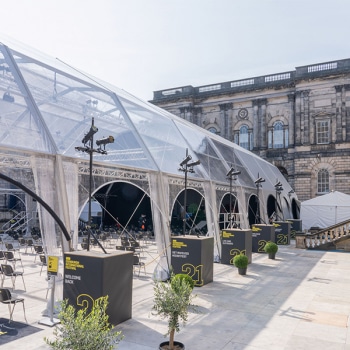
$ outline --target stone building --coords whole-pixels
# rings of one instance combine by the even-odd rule
[[[154,92],[154,98],[150,102],[176,115],[238,144],[242,147],[251,151],[278,167],[298,196],[299,200],[303,201],[334,190],[350,194],[350,169],[349,165],[350,145],[350,59],[341,60],[298,67],[292,71],[197,87],[183,86]]]

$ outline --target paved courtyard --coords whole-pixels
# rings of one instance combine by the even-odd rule
[[[196,287],[194,291],[196,295],[194,302],[197,306],[197,312],[191,312],[188,324],[176,335],[176,339],[185,344],[187,350],[230,350],[315,349],[350,350],[350,299],[350,254],[342,252],[307,251],[295,248],[295,240],[288,246],[280,246],[275,260],[269,260],[266,254],[253,253],[253,257],[246,276],[240,276],[235,267],[214,262],[214,281],[202,287]],[[132,318],[116,327],[124,333],[124,338],[118,346],[119,350],[145,350],[158,349],[158,345],[165,340],[164,335],[167,329],[167,323],[152,313],[153,297],[152,276],[158,260],[155,245],[149,242],[144,244],[144,251],[141,256],[146,265],[146,274],[141,270],[140,276],[133,276]],[[37,323],[44,319],[43,312],[48,308],[46,270],[40,275],[41,265],[34,253],[29,251],[25,254],[22,248],[21,257],[23,262],[26,291],[24,291],[22,280],[17,277],[15,293],[24,297],[28,323],[43,330],[36,333],[3,345],[1,349],[14,349],[38,350],[50,349],[44,342],[44,337],[52,337],[53,328]],[[14,321],[25,322],[21,305],[17,305],[14,314]],[[8,307],[0,303],[0,317],[8,317]],[[62,285],[58,278],[56,291],[62,294]],[[10,287],[12,282],[6,278],[3,286]],[[106,250],[111,251],[117,242]],[[17,263],[19,271],[21,266]]]

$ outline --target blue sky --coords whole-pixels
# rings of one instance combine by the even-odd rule
[[[349,46],[350,32],[350,0],[243,0],[83,0],[0,0],[1,10],[0,32],[104,80],[145,100],[153,99],[153,91],[187,85],[197,86],[293,70],[298,66],[341,59],[350,58]]]

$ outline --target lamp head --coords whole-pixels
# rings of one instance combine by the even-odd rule
[[[88,133],[86,134],[82,140],[82,143],[85,144],[89,141],[90,141],[93,136],[98,130],[98,128],[93,125],[90,129]]]
[[[107,137],[102,139],[96,140],[96,145],[99,146],[103,145],[105,146],[107,144],[114,143],[114,138],[113,136],[109,136]]]
[[[235,170],[232,166],[231,168],[227,174],[225,175],[228,177],[235,176],[241,174],[241,171]]]
[[[189,166],[187,167],[192,167],[196,166],[200,164],[200,160],[199,160],[186,164]]]
[[[283,184],[279,181],[273,186],[276,188],[283,186],[281,185]]]
[[[186,165],[192,158],[189,154],[180,164],[180,167],[182,167]]]
[[[261,177],[259,177],[256,181],[255,179],[255,184],[259,184],[266,181],[265,180],[265,179]]]

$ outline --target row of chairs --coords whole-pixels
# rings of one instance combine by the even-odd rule
[[[43,266],[47,265],[43,247],[42,246],[39,237],[27,238],[29,239],[22,238],[18,238],[18,243],[4,240],[1,236],[0,243],[1,247],[7,250],[0,250],[0,261],[3,261],[0,268],[1,281],[0,296],[0,302],[3,304],[8,306],[10,318],[9,319],[9,323],[13,321],[13,314],[16,305],[20,303],[22,304],[25,321],[28,323],[26,316],[24,301],[25,299],[20,296],[17,296],[11,293],[10,288],[3,287],[7,278],[11,278],[12,290],[16,290],[16,283],[17,277],[21,277],[23,283],[24,291],[26,291],[25,281],[23,276],[24,272],[16,270],[16,265],[19,261],[23,270],[22,260],[20,256],[21,248],[25,248],[25,254],[30,249],[31,252],[35,251],[35,256],[34,263],[39,255],[40,258],[41,266],[40,276],[42,272]]]
[[[146,266],[144,262],[141,262],[140,254],[137,251],[136,253],[135,247],[129,246],[117,245],[116,248],[116,250],[127,251],[133,252],[133,260],[134,272],[137,267],[138,269],[138,275],[139,277],[140,273],[142,267],[144,270],[145,276],[146,274]]]
[[[18,276],[22,277],[22,278],[24,289],[26,292],[26,288],[23,275],[24,272],[22,271],[14,270],[12,266],[8,264],[1,264],[1,267],[0,272],[2,276],[1,281],[1,288],[2,288],[6,277],[10,277],[12,282],[12,287],[13,291],[15,289],[15,285],[16,279]]]
[[[13,251],[0,251],[0,260],[4,260],[7,265],[8,262],[12,262],[14,269],[16,265],[16,262],[20,261],[23,270],[23,266],[21,258],[16,258]]]
[[[10,316],[9,324],[13,319],[13,314],[15,306],[19,303],[22,303],[25,321],[28,323],[26,316],[25,308],[24,303],[24,298],[18,297],[13,296],[8,288],[0,288],[0,302],[6,305],[8,305]]]

